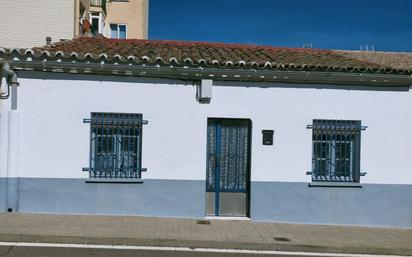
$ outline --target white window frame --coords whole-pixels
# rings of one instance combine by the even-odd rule
[[[126,30],[126,37],[125,39],[129,38],[128,37],[128,28],[127,24],[121,23],[111,23],[109,24],[110,32],[110,38],[113,38],[111,37],[112,35],[111,31],[112,32],[111,26],[114,25],[118,26],[117,27],[117,39],[121,39],[119,37],[119,26],[125,26]]]
[[[91,11],[90,16],[90,23],[93,24],[93,18],[97,18],[98,20],[98,33],[101,34],[103,33],[103,14],[99,12],[99,15],[94,15]]]

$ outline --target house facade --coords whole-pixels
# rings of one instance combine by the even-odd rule
[[[411,77],[412,55],[407,53],[336,51],[185,42],[78,38],[47,47],[24,50],[0,49],[0,62],[3,67],[3,99],[0,103],[0,211],[43,213],[130,215],[201,218],[208,217],[249,218],[253,220],[302,223],[405,227],[412,227],[412,177],[410,165],[410,151],[412,147],[412,108]]]

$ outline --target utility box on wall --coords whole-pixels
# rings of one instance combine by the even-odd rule
[[[210,103],[212,96],[212,94],[213,80],[206,79],[202,79],[200,83],[197,88],[197,93],[196,97],[198,102],[201,103]]]
[[[262,130],[262,144],[265,145],[273,145],[273,140],[274,130]]]

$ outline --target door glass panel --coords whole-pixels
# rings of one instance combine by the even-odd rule
[[[247,123],[240,121],[222,121],[221,132],[220,167],[220,191],[242,191],[246,190],[246,179],[248,156],[248,128]]]
[[[99,21],[100,23],[99,17],[92,17],[91,20],[92,21],[91,24],[91,32],[93,35],[97,35],[99,32]]]
[[[207,159],[208,159],[207,166],[207,190],[214,190],[215,188],[215,178],[216,158],[216,131],[217,125],[215,124],[210,123],[208,126],[208,141],[207,150],[208,154]]]

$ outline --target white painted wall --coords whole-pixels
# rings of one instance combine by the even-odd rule
[[[314,118],[331,119],[360,119],[368,128],[362,134],[361,169],[369,174],[361,179],[361,183],[379,183],[412,184],[412,179],[410,155],[412,148],[412,92],[299,88],[292,88],[287,84],[273,84],[271,88],[222,86],[223,82],[214,84],[212,104],[198,104],[195,99],[195,88],[191,85],[160,83],[127,79],[123,82],[100,81],[103,77],[93,77],[95,81],[81,80],[70,80],[70,78],[93,78],[85,76],[63,74],[61,79],[20,79],[18,108],[21,116],[20,176],[26,177],[77,178],[89,176],[80,169],[88,166],[89,152],[89,124],[82,124],[83,118],[90,118],[90,112],[141,112],[150,123],[144,126],[143,137],[143,166],[149,169],[142,177],[154,179],[187,179],[204,180],[206,163],[206,129],[208,117],[250,118],[253,123],[252,164],[252,181],[296,181],[309,182],[311,177],[304,174],[311,169],[311,130],[305,128]],[[274,146],[261,146],[261,129],[275,129]]]
[[[0,47],[17,48],[30,48],[36,46],[43,46],[46,42],[45,38],[48,36],[52,37],[53,42],[63,39],[72,39],[74,35],[74,0],[22,0],[12,1],[0,0],[0,22],[1,26]]]

